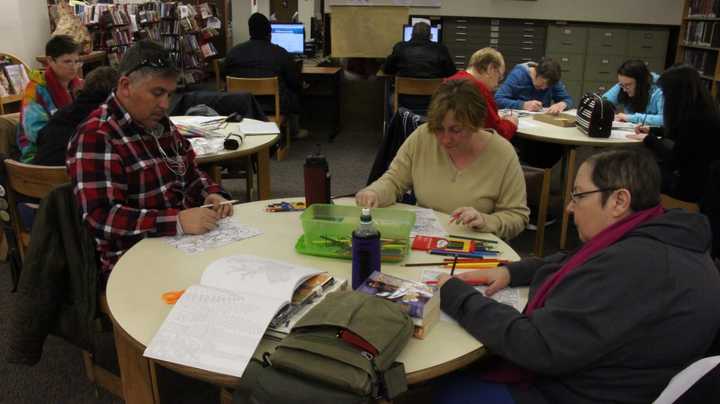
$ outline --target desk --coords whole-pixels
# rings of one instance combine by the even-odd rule
[[[641,141],[629,139],[597,138],[590,137],[584,134],[576,127],[561,127],[534,120],[531,116],[520,118],[520,124],[517,132],[517,136],[536,141],[563,145],[563,177],[564,181],[563,192],[563,211],[561,225],[560,249],[564,249],[566,244],[569,214],[565,208],[569,202],[574,180],[574,176],[576,153],[575,149],[579,146],[606,147],[613,147],[631,145],[642,145]]]
[[[333,103],[333,130],[328,137],[328,141],[332,141],[339,133],[341,129],[341,97],[342,67],[322,67],[303,63],[302,68],[302,73],[303,81],[308,84],[308,89],[303,91],[303,95],[335,98]],[[323,88],[322,82],[326,82],[329,78],[332,83],[329,89]]]
[[[242,157],[256,155],[258,163],[257,172],[258,200],[270,199],[271,193],[270,168],[269,155],[269,147],[279,140],[279,132],[278,134],[255,136],[245,136],[243,144],[236,150],[222,150],[217,152],[197,156],[196,160],[199,165],[208,166],[208,174],[217,184],[221,184],[221,163],[238,159]],[[240,133],[239,127],[240,123],[228,123],[226,127],[216,130],[220,133],[227,134],[231,132]],[[175,117],[171,117],[172,123],[181,124],[187,121],[188,117],[179,116]],[[255,121],[248,118],[245,118],[249,121]]]
[[[81,54],[80,59],[84,65],[96,63],[99,63],[103,65],[107,64],[107,55],[105,51],[93,51],[87,54]],[[44,66],[48,65],[47,64],[47,57],[43,55],[44,56],[37,56],[36,60]],[[80,77],[83,77],[83,70],[81,69],[80,73]]]
[[[187,255],[169,245],[164,239],[147,238],[135,245],[121,257],[110,276],[106,292],[108,306],[112,317],[126,403],[157,403],[158,397],[153,362],[141,356],[142,352],[157,331],[171,309],[160,297],[163,292],[182,289],[197,283],[208,264],[224,256],[245,253],[268,257],[328,271],[334,275],[350,280],[351,261],[300,255],[295,252],[293,246],[302,233],[299,212],[267,213],[262,210],[269,201],[262,201],[235,206],[235,215],[242,223],[262,229],[263,235],[193,255]],[[409,384],[418,383],[458,369],[478,359],[485,351],[482,344],[456,324],[439,321],[424,340],[412,339],[397,359],[405,364]],[[238,385],[240,379],[177,365],[163,363],[163,365],[181,373],[222,386],[232,388]],[[383,271],[406,278],[420,280],[423,271],[394,264],[383,264]],[[505,259],[518,260],[519,256],[506,244],[493,235],[482,233],[481,237],[498,240],[498,248]],[[429,256],[423,252],[412,251],[406,262],[427,262]],[[438,219],[453,232],[462,232],[458,226],[448,224],[449,216],[438,212]],[[272,347],[272,343],[265,338],[256,351],[256,356]],[[344,198],[335,202],[342,204],[354,204],[353,199]]]

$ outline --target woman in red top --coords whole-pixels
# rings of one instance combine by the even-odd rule
[[[484,97],[487,104],[487,115],[485,123],[485,128],[495,129],[498,133],[509,141],[517,131],[518,120],[517,117],[511,116],[500,117],[498,113],[498,109],[492,93],[496,90],[504,76],[505,70],[505,66],[504,59],[501,53],[494,49],[488,47],[476,51],[471,57],[466,70],[458,72],[445,80],[470,80],[477,88]]]

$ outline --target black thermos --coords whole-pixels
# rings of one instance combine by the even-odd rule
[[[306,206],[308,207],[315,203],[323,203],[327,204],[331,203],[330,179],[331,177],[326,158],[322,155],[319,146],[316,153],[307,157],[304,166],[304,174],[305,194]]]

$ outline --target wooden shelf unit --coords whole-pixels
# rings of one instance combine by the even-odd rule
[[[702,78],[709,81],[709,87],[713,97],[717,99],[720,85],[720,47],[693,43],[688,41],[688,32],[692,24],[697,23],[709,23],[708,27],[711,31],[715,31],[715,25],[718,30],[710,35],[711,43],[717,41],[716,44],[720,43],[720,37],[715,40],[714,36],[720,34],[720,17],[715,14],[704,15],[690,14],[691,3],[694,0],[683,0],[683,12],[676,55],[675,63],[686,63],[692,65],[697,68],[701,73]],[[706,53],[706,57],[710,58],[709,62],[710,66],[699,66],[696,61],[688,60],[688,55],[693,54],[698,55],[698,52]],[[720,3],[720,0],[715,0],[715,3]]]

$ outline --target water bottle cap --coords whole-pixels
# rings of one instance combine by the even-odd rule
[[[361,221],[364,222],[370,222],[372,219],[371,215],[370,208],[362,208],[361,211]]]

